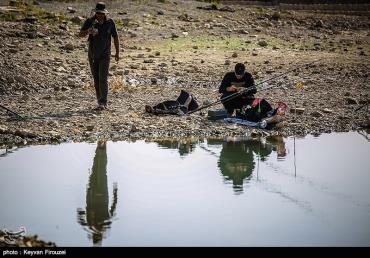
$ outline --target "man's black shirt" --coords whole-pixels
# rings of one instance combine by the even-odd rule
[[[219,88],[219,92],[225,94],[229,94],[231,93],[226,91],[226,88],[231,86],[233,85],[237,87],[241,87],[250,88],[250,91],[248,91],[247,95],[252,95],[256,93],[257,91],[255,87],[254,86],[254,80],[251,74],[247,72],[246,71],[244,75],[241,79],[237,79],[235,74],[234,72],[230,72],[225,75]]]
[[[105,58],[109,58],[111,53],[111,38],[119,37],[118,36],[117,30],[113,19],[107,19],[101,24],[97,23],[95,16],[87,19],[82,26],[81,31],[84,31],[92,27],[96,27],[99,33],[95,36],[89,35],[89,57],[96,59]]]

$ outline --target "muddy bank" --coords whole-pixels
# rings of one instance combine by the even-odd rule
[[[87,59],[87,41],[76,37],[82,21],[88,16],[93,2],[79,1],[68,3],[41,1],[35,6],[31,0],[29,6],[15,5],[15,14],[3,7],[0,15],[2,40],[0,44],[0,88],[1,104],[27,118],[23,120],[12,120],[4,111],[0,110],[0,146],[28,143],[45,143],[71,141],[94,141],[99,138],[118,140],[139,138],[243,135],[253,133],[256,129],[207,120],[207,110],[184,117],[166,116],[154,116],[144,113],[145,104],[153,105],[165,100],[176,99],[182,88],[195,95],[201,105],[219,99],[218,86],[224,74],[232,69],[237,62],[244,62],[258,83],[303,64],[318,60],[315,64],[288,74],[261,86],[275,86],[271,90],[258,92],[256,96],[265,98],[274,105],[279,101],[287,102],[289,109],[284,127],[263,133],[285,136],[347,131],[369,126],[369,107],[359,108],[370,102],[369,70],[369,19],[365,16],[314,14],[302,11],[279,11],[272,8],[259,8],[234,5],[229,8],[207,9],[208,4],[195,1],[172,1],[143,3],[128,1],[113,1],[108,3],[112,18],[116,21],[120,37],[122,58],[118,63],[112,61],[110,71],[109,109],[101,112],[92,111],[96,104]],[[303,89],[295,88],[298,82],[303,82]],[[8,6],[8,0],[0,3]]]

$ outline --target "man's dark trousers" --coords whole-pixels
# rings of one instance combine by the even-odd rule
[[[99,106],[100,105],[107,105],[108,83],[108,76],[110,60],[110,56],[106,56],[99,59],[89,58],[90,67],[94,80],[94,85]]]

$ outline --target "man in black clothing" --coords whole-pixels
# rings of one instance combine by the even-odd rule
[[[230,117],[232,115],[235,109],[240,109],[244,106],[252,103],[254,98],[254,94],[257,92],[252,75],[245,70],[245,65],[241,63],[237,63],[235,67],[235,71],[233,72],[226,73],[219,88],[219,92],[222,93],[222,99],[230,95],[241,91],[247,89],[247,90],[240,95],[229,100],[226,100],[222,102]]]
[[[105,4],[102,2],[98,2],[94,10],[95,14],[93,17],[87,19],[84,23],[80,31],[79,36],[84,37],[88,35],[89,46],[88,55],[91,70],[94,80],[94,87],[95,87],[98,104],[97,110],[105,109],[107,105],[108,85],[108,75],[111,51],[111,39],[113,36],[116,53],[115,51],[115,60],[119,62],[119,42],[118,35],[114,21],[107,17],[108,12],[105,8]]]

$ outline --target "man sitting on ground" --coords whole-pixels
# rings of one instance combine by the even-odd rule
[[[232,97],[230,100],[226,99],[226,100],[222,102],[229,116],[233,116],[232,115],[235,109],[240,109],[244,106],[252,103],[254,99],[254,95],[257,91],[254,85],[254,80],[251,74],[247,72],[244,64],[238,63],[235,67],[235,71],[226,73],[219,88],[219,92],[222,93],[221,99],[223,99],[242,90],[246,91],[236,97]]]

